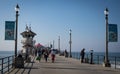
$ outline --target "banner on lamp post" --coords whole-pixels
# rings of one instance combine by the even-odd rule
[[[5,40],[14,40],[16,38],[14,37],[15,31],[15,21],[5,21]]]
[[[108,32],[109,36],[109,42],[117,42],[118,40],[118,35],[117,24],[109,24],[109,32],[108,30],[109,34]]]

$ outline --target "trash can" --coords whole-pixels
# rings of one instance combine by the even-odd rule
[[[20,54],[19,56],[15,58],[15,68],[24,68],[24,60],[22,56]]]

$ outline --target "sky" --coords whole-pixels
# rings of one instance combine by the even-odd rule
[[[60,35],[60,46],[61,50],[63,50],[67,49],[68,52],[69,50],[69,31],[71,28],[72,32],[72,51],[81,51],[82,48],[84,48],[89,52],[90,50],[94,50],[94,52],[105,52],[105,39],[106,31],[105,16],[104,11],[106,7],[107,7],[109,11],[108,22],[111,24],[117,24],[118,26],[118,42],[109,42],[109,47],[108,45],[109,50],[107,51],[112,52],[120,52],[120,13],[120,0],[0,0],[0,47],[0,51],[14,51],[14,44],[15,46],[14,40],[4,40],[5,38],[5,21],[15,21],[15,6],[18,4],[20,8],[18,20],[18,50],[21,50],[22,48],[22,43],[21,45],[22,36],[19,34],[21,33],[24,31],[25,31],[26,24],[29,26],[31,26],[32,31],[36,33],[37,34],[34,38],[35,41],[36,39],[36,44],[39,43],[40,43],[45,46],[48,46],[54,42],[54,48],[58,48],[58,38]]]

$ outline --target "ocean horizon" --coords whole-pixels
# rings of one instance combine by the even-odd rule
[[[14,55],[14,51],[0,51],[0,58],[10,56]]]

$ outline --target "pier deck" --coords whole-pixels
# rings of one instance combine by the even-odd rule
[[[64,58],[66,57],[56,55],[56,59],[55,63],[51,63],[51,59],[49,57],[48,62],[45,62],[44,59],[41,59],[41,62],[37,61],[34,59],[34,61],[30,63],[26,63],[24,68],[18,69],[19,68],[14,69],[8,73],[5,74],[120,74],[120,70],[111,68],[104,67],[101,65],[94,65],[82,63],[82,65],[79,60],[74,59],[70,58]]]

